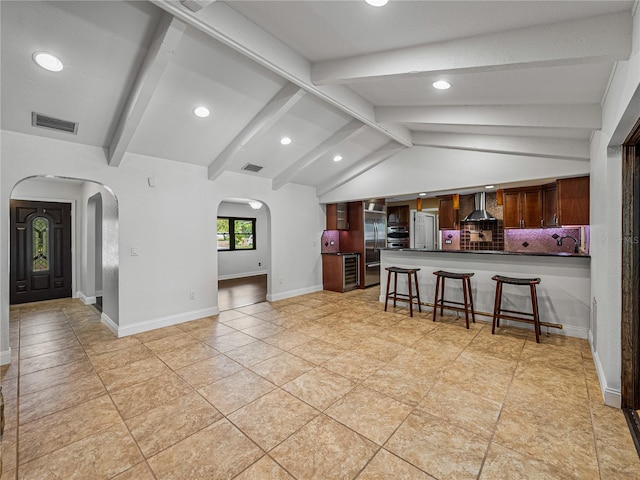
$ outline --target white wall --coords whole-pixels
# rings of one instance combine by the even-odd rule
[[[591,215],[592,297],[597,303],[597,308],[592,313],[592,327],[591,338],[593,354],[605,402],[613,406],[620,406],[621,370],[621,269],[622,243],[626,240],[621,237],[622,192],[621,148],[619,147],[640,115],[640,17],[636,11],[634,16],[633,49],[629,61],[617,63],[603,107],[603,130],[593,136],[591,144]]]
[[[50,175],[82,179],[100,183],[110,188],[117,198],[117,212],[119,308],[117,325],[111,325],[121,336],[217,313],[217,251],[211,244],[216,234],[216,220],[219,203],[225,198],[235,197],[254,198],[266,204],[271,212],[270,244],[271,252],[269,299],[277,299],[322,289],[319,240],[324,222],[324,214],[315,194],[315,189],[298,185],[287,185],[276,191],[272,190],[270,181],[254,176],[226,173],[216,181],[208,181],[206,168],[155,158],[127,154],[118,168],[108,166],[103,149],[9,132],[1,131],[0,196],[0,271],[4,272],[0,277],[0,349],[2,363],[10,359],[8,335],[9,301],[9,196],[15,184],[25,178],[36,175]],[[156,188],[148,186],[148,177],[156,177]],[[188,299],[191,289],[197,294],[195,300]],[[131,256],[131,248],[137,249],[138,256]]]
[[[264,205],[257,210],[246,204],[221,202],[218,211],[218,216],[224,216],[250,218],[256,218],[256,250],[218,251],[218,280],[243,277],[267,273],[271,246],[269,240],[269,234],[268,207]]]

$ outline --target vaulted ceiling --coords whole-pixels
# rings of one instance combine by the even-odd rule
[[[290,182],[316,187],[321,196],[408,147],[430,146],[555,158],[589,158],[589,136],[601,126],[601,106],[615,64],[631,54],[633,1],[391,1],[380,9],[360,1],[190,1],[4,1],[0,3],[2,35],[1,121],[2,129],[105,148],[105,161],[117,169],[128,152],[205,166],[212,181],[227,170],[270,179],[275,190]],[[76,134],[32,126],[33,112],[79,124]],[[32,60],[33,52],[51,52],[65,64],[59,73],[42,70]],[[212,111],[208,118],[197,118],[192,111],[201,104]],[[452,88],[436,91],[431,83],[447,79]],[[248,164],[264,167],[258,172],[242,170]],[[289,146],[279,144],[284,135],[293,139]]]

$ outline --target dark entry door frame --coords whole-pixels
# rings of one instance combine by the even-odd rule
[[[622,146],[622,297],[621,326],[621,405],[630,428],[637,449],[640,455],[640,421],[637,412],[640,408],[640,118],[638,120]]]
[[[11,208],[10,303],[14,304],[68,297],[72,297],[72,232],[71,203],[11,199]],[[34,224],[34,220],[42,224],[42,231]]]

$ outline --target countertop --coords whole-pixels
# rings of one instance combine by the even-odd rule
[[[586,254],[578,254],[561,252],[559,253],[547,253],[533,252],[529,253],[523,252],[496,251],[492,250],[446,250],[424,249],[420,249],[404,248],[400,249],[396,248],[385,248],[381,250],[393,252],[411,252],[434,253],[470,254],[508,255],[522,256],[571,257],[590,258],[590,255]]]
[[[355,252],[322,252],[322,255],[334,255],[338,256],[347,255],[359,255],[359,253]]]

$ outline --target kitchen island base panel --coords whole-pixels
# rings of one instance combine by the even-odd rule
[[[537,294],[542,328],[558,328],[553,333],[584,339],[588,338],[591,314],[590,305],[590,257],[578,256],[498,255],[494,254],[434,251],[383,250],[381,257],[382,267],[397,266],[407,268],[420,268],[418,280],[422,298],[434,298],[436,280],[432,272],[440,270],[456,272],[475,272],[473,289],[475,315],[488,316],[486,322],[491,322],[495,299],[495,282],[491,279],[495,274],[514,277],[537,277],[541,279]],[[505,309],[526,311],[531,308],[530,292],[513,285],[504,285]],[[453,284],[446,294],[454,300],[464,302],[462,286]],[[534,330],[532,325],[504,320],[500,324]],[[386,275],[381,275],[380,302],[384,302],[384,292],[386,288]],[[407,286],[400,284],[399,289]]]

